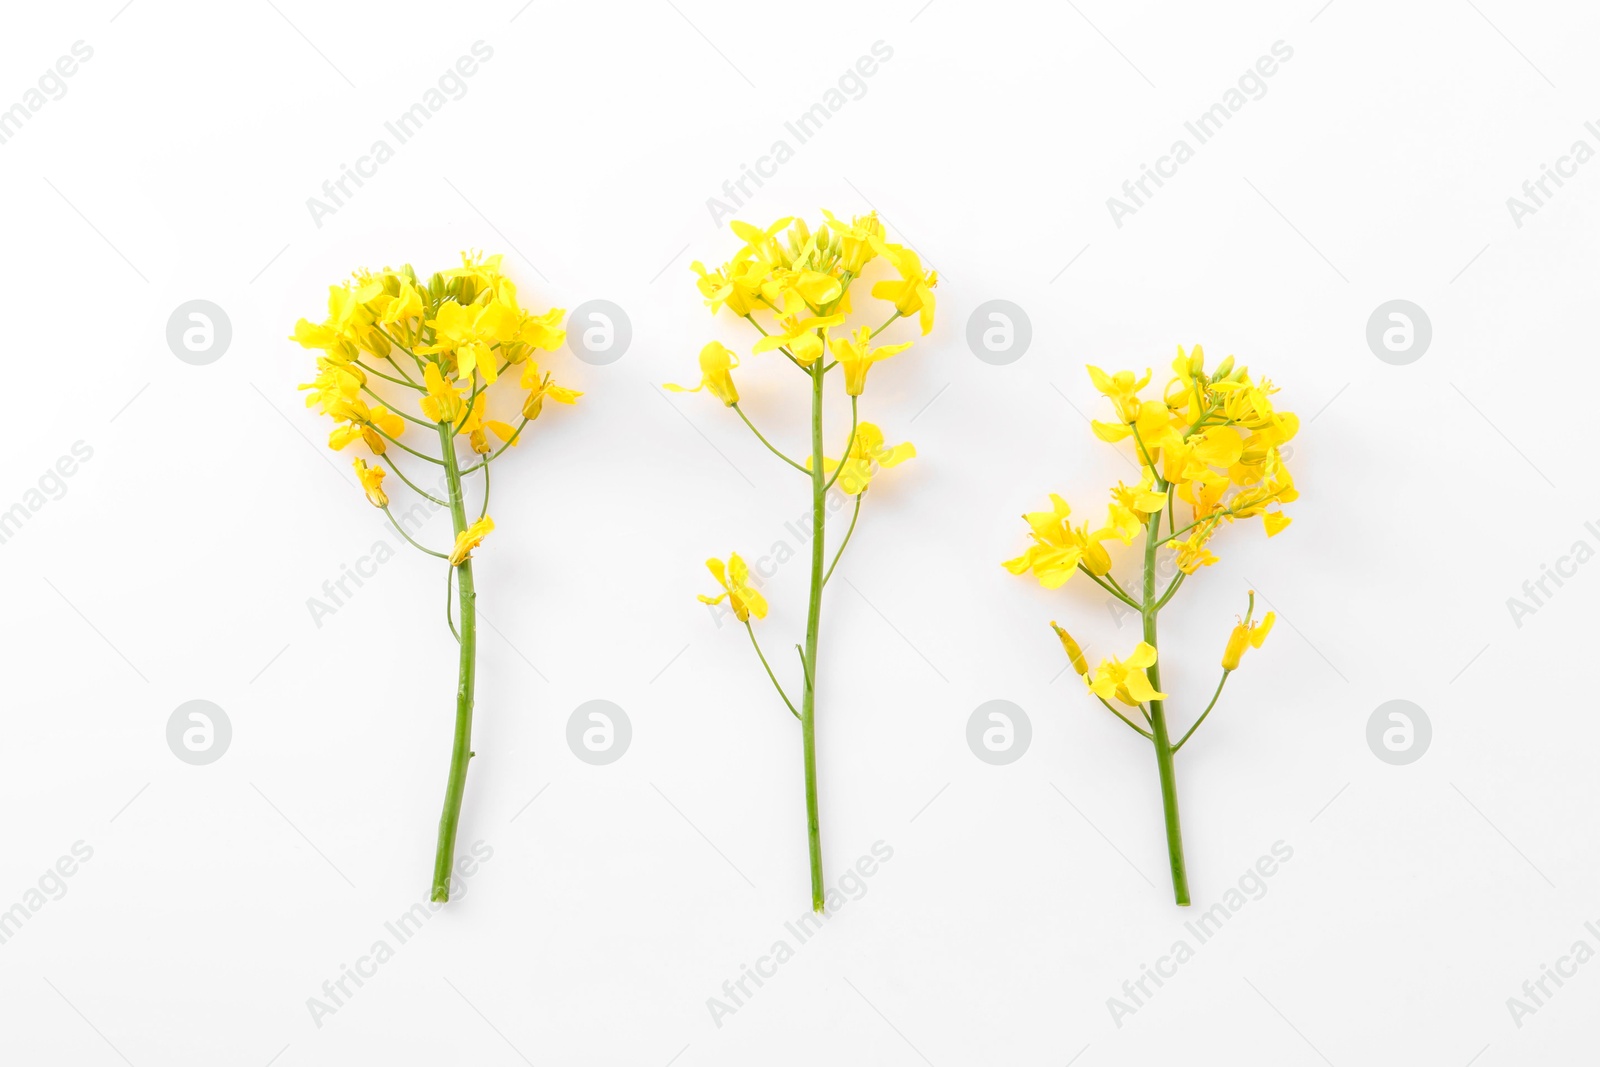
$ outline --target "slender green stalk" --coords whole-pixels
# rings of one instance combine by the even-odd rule
[[[1180,749],[1195,732],[1204,721],[1216,704],[1222,690],[1231,672],[1230,670],[1224,669],[1221,678],[1213,696],[1207,706],[1191,727],[1173,747],[1174,754]]]
[[[826,585],[839,561],[853,534],[860,512],[862,500],[868,488],[863,487],[861,491],[857,494],[851,521],[845,535],[830,564],[823,578],[823,585]]]
[[[745,624],[753,646],[772,683],[788,708],[797,720],[801,718],[800,712],[795,709],[786,692],[776,678],[762,651],[754,634],[752,624],[746,619]]]
[[[730,405],[756,437],[775,455],[793,468],[809,477],[809,472],[805,466],[792,459],[777,448],[759,431],[745,414],[738,403]]]
[[[812,381],[811,433],[813,462],[810,471],[812,494],[812,553],[806,639],[802,660],[805,674],[801,721],[803,740],[808,842],[813,910],[820,913],[825,907],[821,851],[819,807],[817,790],[815,728],[816,676],[825,552],[825,496],[823,464],[822,418],[825,376],[819,366],[811,371]]]
[[[1191,904],[1183,852],[1173,754],[1174,748],[1170,741],[1163,700],[1153,699],[1149,702],[1152,740],[1156,752],[1175,901],[1181,907]],[[1157,648],[1156,550],[1158,542],[1160,514],[1151,514],[1147,525],[1143,566],[1143,589],[1142,612],[1144,642]],[[1150,683],[1157,692],[1161,689],[1159,660],[1147,669]]]
[[[422,489],[410,480],[393,460],[386,451],[379,456],[401,480],[416,493],[439,506],[448,507],[448,502],[440,499]]]
[[[455,567],[460,603],[459,664],[454,737],[448,783],[440,822],[431,898],[435,902],[447,901],[453,868],[455,843],[468,766],[472,754],[470,743],[475,684],[475,592],[470,558]],[[458,537],[467,527],[460,471],[456,456],[451,424],[447,422],[438,425],[448,485],[453,528]]]

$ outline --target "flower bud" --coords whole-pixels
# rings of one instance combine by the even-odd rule
[[[1078,645],[1068,632],[1052,621],[1051,625],[1059,638],[1073,668],[1079,676],[1086,676],[1088,671],[1087,661]]]
[[[1212,376],[1213,380],[1220,380],[1226,377],[1234,367],[1234,357],[1231,354],[1222,360],[1215,369]]]
[[[1203,372],[1204,366],[1204,356],[1202,347],[1196,343],[1189,358],[1188,370],[1191,377],[1197,377]]]

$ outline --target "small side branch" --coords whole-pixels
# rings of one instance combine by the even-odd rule
[[[840,559],[852,535],[859,517],[862,500],[867,490],[863,488],[861,493],[857,494],[853,515],[845,536],[836,552],[835,556],[824,575],[822,584],[825,587]]]
[[[769,678],[791,713],[798,721],[801,717],[799,713],[776,678],[765,657],[754,634],[752,625],[746,619],[745,624],[752,643]]]
[[[1172,751],[1175,753],[1181,749],[1186,741],[1193,735],[1215,706],[1231,671],[1224,669],[1222,676],[1210,702],[1197,720],[1183,736],[1173,747]]]
[[[745,424],[767,449],[794,469],[809,477],[809,472],[806,467],[794,460],[778,449],[757,429],[738,403],[730,405],[736,412]]]

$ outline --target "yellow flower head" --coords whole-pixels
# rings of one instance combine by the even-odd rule
[[[461,394],[453,382],[446,381],[437,364],[430,362],[425,365],[424,376],[427,395],[418,402],[425,416],[437,423],[454,423],[460,419],[464,406]]]
[[[830,346],[834,356],[844,370],[847,395],[858,396],[863,393],[867,373],[873,363],[886,359],[913,346],[910,342],[882,346],[875,348],[869,347],[871,330],[863,326],[851,337],[830,340]]]
[[[758,340],[752,350],[755,354],[786,347],[798,362],[809,366],[825,353],[824,338],[826,328],[841,323],[845,317],[842,313],[817,318],[806,314],[810,309],[804,297],[793,288],[784,292],[784,306],[783,315],[777,324],[778,331]]]
[[[701,382],[692,388],[666,382],[663,388],[675,392],[698,392],[705,388],[729,407],[739,402],[739,396],[731,374],[731,369],[739,365],[738,357],[719,342],[713,340],[700,351],[699,363],[702,374]]]
[[[1074,527],[1068,520],[1071,513],[1070,505],[1057,494],[1050,494],[1051,510],[1024,513],[1033,543],[1021,556],[1003,562],[1003,566],[1012,573],[1020,575],[1031,571],[1044,588],[1055,589],[1064,584],[1081,564],[1091,575],[1100,576],[1109,572],[1112,560],[1101,542],[1112,537],[1122,537],[1115,524],[1117,515],[1114,505],[1107,525],[1091,533],[1086,522]]]
[[[1198,525],[1183,539],[1170,541],[1167,546],[1177,552],[1177,567],[1186,574],[1192,574],[1202,566],[1208,566],[1217,562],[1217,557],[1205,546],[1217,527],[1215,522]]]
[[[454,546],[449,556],[450,566],[458,566],[471,557],[472,552],[494,528],[494,521],[486,515],[472,523],[458,535]]]
[[[1106,659],[1096,668],[1092,677],[1084,677],[1088,688],[1104,700],[1114,699],[1131,706],[1136,706],[1146,701],[1167,699],[1167,694],[1155,691],[1145,670],[1157,662],[1157,649],[1149,644],[1141,641],[1125,661],[1114,658]]]
[[[893,265],[900,275],[900,280],[886,280],[875,283],[870,291],[873,297],[891,302],[902,316],[919,315],[922,335],[926,335],[931,331],[935,310],[935,296],[932,290],[937,284],[937,272],[925,272],[916,251],[900,245],[887,243],[881,237],[875,236],[871,238],[872,247]]]
[[[875,211],[865,216],[856,216],[847,224],[823,209],[827,227],[836,235],[840,243],[840,266],[850,274],[859,274],[866,263],[871,261],[878,253],[873,243],[875,239],[882,244],[886,231]]]
[[[893,467],[916,455],[915,447],[909,442],[887,447],[881,429],[873,423],[861,422],[858,426],[838,477],[838,485],[845,494],[855,496],[864,491],[878,469]],[[824,473],[832,473],[841,463],[824,456],[823,467]],[[807,469],[811,462],[808,457]]]
[[[1095,388],[1113,402],[1123,424],[1132,423],[1138,418],[1144,408],[1138,394],[1151,380],[1151,371],[1147,368],[1142,378],[1138,377],[1130,370],[1117,371],[1113,376],[1093,365],[1088,365],[1087,370]]]
[[[1221,660],[1221,666],[1226,671],[1236,670],[1247,647],[1260,648],[1270,633],[1275,622],[1275,612],[1268,612],[1258,624],[1251,625],[1255,594],[1251,590],[1249,598],[1249,606],[1245,618],[1236,624],[1231,633]]]
[[[542,373],[536,363],[529,359],[523,367],[520,384],[530,391],[523,404],[522,414],[530,421],[538,418],[542,411],[543,400],[547,398],[566,405],[574,405],[584,393],[554,384],[550,373]]]
[[[746,259],[732,261],[717,271],[709,272],[700,261],[692,262],[691,267],[698,275],[697,285],[713,315],[724,306],[740,317],[749,316],[760,304],[762,271],[758,262]]]
[[[732,553],[725,567],[722,560],[713,557],[706,561],[706,567],[725,591],[716,597],[698,596],[700,602],[712,605],[719,604],[726,598],[739,621],[747,623],[752,613],[757,618],[765,618],[768,609],[767,602],[761,593],[748,584],[749,573],[747,565],[737,553]]]
[[[375,507],[384,508],[388,506],[389,501],[382,487],[387,472],[380,467],[369,467],[363,459],[358,457],[353,460],[353,466],[367,498]]]

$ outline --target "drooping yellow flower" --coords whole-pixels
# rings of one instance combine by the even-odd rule
[[[755,354],[786,347],[798,362],[809,366],[825,353],[824,338],[817,332],[844,321],[843,313],[819,317],[804,314],[811,309],[802,295],[792,289],[786,291],[783,312],[778,324],[778,332],[769,334],[757,341],[752,350]]]
[[[1168,699],[1166,693],[1155,691],[1145,670],[1157,662],[1157,649],[1142,640],[1125,661],[1114,658],[1104,659],[1094,672],[1093,677],[1084,677],[1088,688],[1104,700],[1115,699],[1132,707],[1147,701]]]
[[[341,450],[356,440],[362,440],[375,455],[383,455],[387,447],[385,437],[398,438],[404,430],[404,419],[380,405],[370,408],[360,399],[334,401],[325,406],[325,412],[344,423],[330,433],[329,444],[332,449]]]
[[[367,498],[375,507],[384,508],[388,506],[389,500],[382,487],[387,472],[380,467],[371,467],[362,459],[358,457],[353,460],[353,466]]]
[[[1221,660],[1221,666],[1225,671],[1236,670],[1247,647],[1260,648],[1271,631],[1275,622],[1275,612],[1268,612],[1259,623],[1252,626],[1248,614],[1244,621],[1236,624],[1231,633]]]
[[[872,246],[891,263],[900,275],[900,279],[879,281],[873,285],[871,292],[872,297],[891,301],[902,316],[919,315],[922,335],[927,335],[931,330],[935,312],[935,296],[932,289],[937,285],[937,272],[925,272],[916,251],[901,245],[886,243],[879,237],[872,237]]]
[[[1088,671],[1087,661],[1080,647],[1067,631],[1052,620],[1051,625],[1060,640],[1064,650],[1068,656],[1071,665],[1079,676],[1086,676]]]
[[[729,407],[738,402],[739,396],[731,374],[731,369],[740,365],[737,356],[719,342],[713,341],[702,348],[699,357],[699,365],[702,372],[702,378],[699,384],[693,388],[665,382],[664,389],[675,392],[698,392],[705,388]]]
[[[486,515],[472,523],[458,535],[454,546],[449,556],[450,566],[457,566],[471,558],[472,551],[479,545],[494,528],[494,521]]]
[[[1217,525],[1215,521],[1203,522],[1192,530],[1186,539],[1169,541],[1167,547],[1177,551],[1177,567],[1186,574],[1192,574],[1202,566],[1208,566],[1217,562],[1217,558],[1206,546]]]
[[[875,348],[870,347],[870,330],[863,326],[858,329],[853,336],[831,340],[830,345],[833,355],[844,370],[847,395],[858,396],[863,393],[867,373],[873,363],[886,359],[913,346],[910,342],[880,346]]]
[[[522,322],[517,335],[518,340],[523,346],[548,351],[555,351],[565,343],[566,332],[562,325],[567,313],[565,309],[553,308],[542,315],[528,315]]]
[[[725,567],[722,559],[712,558],[705,560],[708,569],[725,591],[714,598],[699,594],[698,599],[704,604],[717,605],[727,598],[737,619],[747,623],[752,613],[757,619],[766,617],[768,606],[763,594],[748,584],[749,572],[745,561],[736,553],[732,553]]]
[[[893,467],[916,455],[915,447],[908,442],[893,446],[885,446],[882,430],[871,422],[861,422],[858,426],[838,477],[838,487],[848,495],[855,496],[865,490],[878,469]],[[841,463],[825,456],[823,470],[830,475]],[[810,468],[809,457],[806,465]]]
[[[531,421],[538,418],[542,411],[543,401],[547,398],[566,405],[575,405],[583,392],[555,385],[550,374],[541,372],[537,364],[530,360],[523,367],[520,384],[529,391],[522,408],[522,415]]]
[[[1096,577],[1109,573],[1112,561],[1101,542],[1110,537],[1121,536],[1111,524],[1090,533],[1087,522],[1074,527],[1069,521],[1071,506],[1057,494],[1050,494],[1051,510],[1024,513],[1033,544],[1020,556],[1002,563],[1011,573],[1020,575],[1031,571],[1044,588],[1055,589],[1065,583],[1081,564]]]

